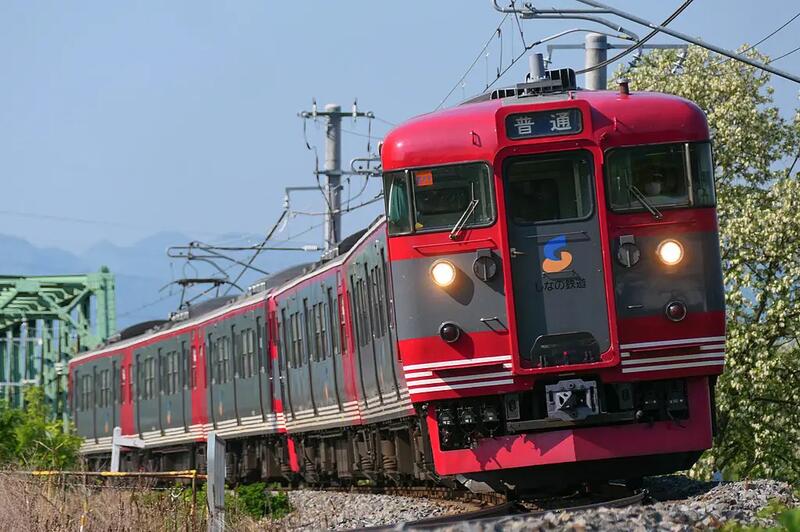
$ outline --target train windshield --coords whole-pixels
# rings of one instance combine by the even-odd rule
[[[606,155],[606,174],[609,203],[612,211],[623,212],[649,210],[653,208],[686,207],[710,207],[715,205],[713,168],[710,143],[681,143],[677,144],[651,145],[614,149]]]
[[[384,189],[389,233],[393,235],[417,232],[452,230],[454,226],[472,227],[490,225],[494,220],[495,216],[491,177],[488,166],[482,162],[388,173],[384,177]]]

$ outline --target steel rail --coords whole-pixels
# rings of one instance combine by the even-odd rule
[[[491,529],[501,529],[512,520],[540,517],[552,512],[573,512],[584,511],[606,507],[619,508],[641,503],[649,496],[647,490],[639,490],[633,494],[620,498],[573,506],[532,511],[528,511],[520,501],[513,501],[475,511],[452,515],[436,517],[401,523],[391,526],[383,526],[367,528],[362,530],[382,531],[399,530],[433,530],[445,525],[464,523],[487,525],[492,525]]]

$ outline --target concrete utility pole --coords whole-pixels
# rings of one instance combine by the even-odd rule
[[[607,86],[607,71],[606,67],[597,68],[593,70],[588,70],[598,65],[607,59],[608,42],[606,35],[598,33],[588,33],[585,37],[585,69],[587,69],[585,76],[585,88],[592,90],[605,90]]]
[[[331,250],[341,239],[341,110],[341,106],[334,104],[328,104],[324,107],[328,117],[326,132],[325,161],[327,214],[325,218],[324,230],[325,234],[325,251]]]
[[[341,167],[341,118],[346,117],[357,118],[361,117],[374,118],[374,114],[370,112],[360,112],[355,103],[351,112],[343,112],[338,104],[327,104],[324,111],[318,113],[315,103],[312,112],[304,111],[298,114],[302,119],[322,117],[327,118],[326,133],[325,160],[324,170],[320,173],[326,175],[326,180],[324,193],[326,201],[326,213],[324,223],[325,252],[329,251],[335,247],[341,239],[341,177],[343,173]]]

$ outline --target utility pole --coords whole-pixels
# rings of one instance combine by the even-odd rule
[[[302,119],[322,117],[327,119],[326,129],[325,162],[323,171],[318,172],[326,176],[325,187],[323,191],[326,201],[326,213],[324,221],[324,230],[325,252],[327,253],[334,249],[341,239],[341,177],[343,173],[341,167],[341,118],[346,117],[357,118],[361,117],[374,118],[374,113],[358,111],[356,102],[351,112],[343,112],[338,104],[327,104],[322,112],[317,111],[315,102],[311,111],[302,111],[299,115]]]
[[[608,41],[606,35],[598,33],[588,33],[585,37],[585,68],[587,71],[585,75],[585,88],[591,90],[605,90],[607,86],[607,71],[605,66],[591,70],[589,70],[607,60]]]
[[[326,187],[325,191],[327,207],[327,213],[324,224],[325,242],[325,251],[330,251],[341,239],[341,111],[341,106],[334,104],[328,104],[324,107],[328,117],[326,130],[325,163]]]

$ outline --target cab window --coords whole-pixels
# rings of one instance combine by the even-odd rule
[[[592,158],[588,152],[580,151],[527,156],[511,159],[507,164],[505,173],[510,219],[517,225],[575,220],[586,218],[591,215],[593,209],[592,178]]]
[[[639,211],[646,210],[649,206],[657,208],[684,207],[706,207],[715,205],[712,158],[710,143],[681,143],[673,144],[639,146],[615,149],[608,152],[606,159],[606,176],[609,201],[611,209],[617,212]]]
[[[402,234],[414,232],[450,231],[464,216],[463,227],[477,227],[491,224],[495,218],[495,212],[490,171],[488,166],[482,162],[387,173],[384,178],[387,217],[390,234]]]

